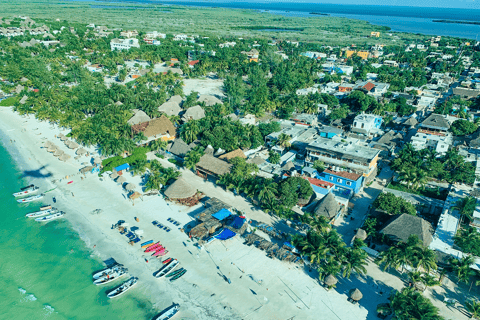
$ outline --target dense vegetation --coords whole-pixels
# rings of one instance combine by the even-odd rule
[[[373,203],[374,208],[382,210],[391,215],[396,215],[405,213],[413,215],[416,215],[416,209],[414,205],[401,197],[398,197],[391,193],[381,193],[375,200]]]

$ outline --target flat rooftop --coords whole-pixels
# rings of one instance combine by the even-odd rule
[[[329,152],[334,152],[345,155],[348,157],[361,158],[366,159],[370,161],[374,159],[380,152],[380,150],[355,144],[352,142],[348,142],[334,141],[330,139],[320,137],[313,142],[308,145],[307,150],[323,150]]]

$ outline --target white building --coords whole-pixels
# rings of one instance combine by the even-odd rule
[[[383,63],[383,65],[390,67],[399,67],[399,65],[396,61],[390,60],[384,60]]]
[[[130,38],[138,36],[138,32],[135,30],[130,30],[126,31],[121,31],[120,34],[121,37]]]
[[[231,41],[233,42],[227,42],[220,44],[219,45],[220,48],[231,47],[235,47],[236,43],[237,42]]]
[[[133,47],[137,48],[141,48],[139,44],[138,39],[134,38],[128,39],[120,39],[116,38],[111,40],[110,44],[111,48],[111,51],[120,50],[128,50]]]
[[[381,127],[383,120],[381,116],[370,114],[360,114],[355,117],[352,127],[353,132],[363,133],[368,135],[372,134],[376,134],[382,132]]]
[[[188,36],[184,34],[178,34],[174,36],[173,40],[176,41],[186,41],[188,38]]]
[[[154,39],[159,38],[164,39],[166,38],[166,34],[157,32],[158,31],[154,31],[146,33],[145,38],[150,39]]]
[[[449,148],[449,146],[454,142],[450,133],[446,133],[445,135],[441,135],[429,134],[422,132],[418,131],[411,139],[411,143],[415,150],[421,150],[427,148],[433,149],[440,155],[445,155]]]

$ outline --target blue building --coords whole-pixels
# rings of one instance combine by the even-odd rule
[[[340,192],[344,196],[348,197],[359,192],[362,187],[364,179],[362,175],[354,173],[344,171],[340,172],[332,171],[327,169],[318,175],[318,178],[323,180],[334,184],[335,191]]]
[[[321,137],[330,139],[337,135],[341,135],[343,132],[343,130],[339,128],[328,126],[322,126],[322,127],[318,129],[318,133]]]

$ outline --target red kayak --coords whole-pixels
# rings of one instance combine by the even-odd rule
[[[148,252],[153,251],[157,248],[161,246],[161,244],[159,243],[157,243],[151,246],[144,250],[146,251],[143,252]]]
[[[156,253],[153,255],[151,256],[157,257],[157,258],[165,255],[169,252],[165,250],[161,250],[163,251],[160,251]]]
[[[172,260],[174,259],[172,258],[168,258],[161,263],[166,264],[168,263]]]
[[[165,250],[166,249],[162,246],[163,247],[158,247],[158,248],[150,252],[151,253],[155,253],[159,251]]]

